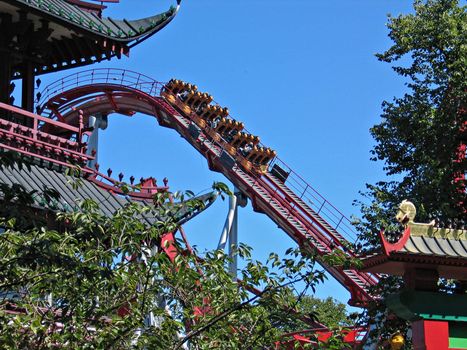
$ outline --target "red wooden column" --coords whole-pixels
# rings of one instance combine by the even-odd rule
[[[34,112],[34,65],[30,62],[25,62],[23,66],[22,73],[22,98],[21,105],[23,109],[30,112]],[[30,120],[25,120],[26,123]]]
[[[412,322],[413,342],[414,350],[449,350],[449,328],[448,322],[442,321],[422,320]]]

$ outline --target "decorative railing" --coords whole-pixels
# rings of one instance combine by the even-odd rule
[[[85,139],[87,134],[81,117],[77,127],[73,126],[46,118],[7,104],[0,103],[0,147],[6,149],[19,152],[23,154],[38,157],[44,160],[51,161],[58,164],[65,165],[75,164],[82,165],[94,157],[86,154],[86,144]]]

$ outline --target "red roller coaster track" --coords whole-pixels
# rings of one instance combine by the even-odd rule
[[[160,125],[175,130],[206,158],[210,169],[222,173],[251,200],[254,210],[265,214],[280,227],[303,248],[315,251],[322,257],[338,250],[348,258],[358,258],[351,248],[351,243],[356,241],[356,236],[352,229],[350,221],[338,210],[283,162],[276,156],[269,164],[267,170],[261,173],[244,166],[244,157],[239,153],[229,153],[228,144],[208,126],[199,126],[196,115],[183,113],[183,109],[180,101],[175,103],[175,107],[160,96],[164,85],[147,76],[126,70],[112,69],[96,69],[85,71],[65,77],[46,87],[40,97],[38,112],[44,116],[72,125],[77,124],[79,120],[79,110],[83,111],[84,117],[100,113],[106,115],[113,113],[131,115],[138,112],[156,117]],[[354,269],[345,269],[321,263],[323,267],[351,293],[350,305],[364,306],[374,298],[368,290],[378,282],[377,276]],[[287,175],[280,179],[274,171],[278,167]]]

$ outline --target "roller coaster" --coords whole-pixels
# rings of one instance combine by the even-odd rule
[[[416,206],[406,200],[401,204],[398,220],[404,227],[403,233],[380,232],[383,253],[369,256],[358,255],[360,245],[350,220],[281,159],[275,151],[246,129],[245,124],[232,116],[229,109],[216,103],[213,97],[193,84],[176,79],[164,83],[130,70],[102,68],[84,71],[66,76],[48,85],[34,96],[41,84],[40,75],[84,66],[129,54],[132,48],[157,33],[174,19],[180,8],[181,0],[164,12],[136,20],[118,19],[102,16],[107,3],[118,3],[118,0],[0,0],[0,153],[8,155],[0,175],[0,183],[14,190],[19,187],[35,197],[26,205],[35,211],[30,223],[35,223],[37,218],[50,222],[49,210],[78,210],[77,200],[98,199],[102,213],[111,216],[129,201],[153,200],[156,193],[164,192],[172,200],[167,178],[160,187],[154,178],[141,178],[137,186],[132,175],[129,184],[122,186],[124,176],[121,172],[116,181],[110,168],[105,175],[99,171],[97,145],[99,129],[106,129],[110,115],[119,114],[129,116],[139,113],[154,117],[160,126],[174,130],[205,158],[210,170],[223,174],[236,188],[229,200],[230,208],[218,247],[223,250],[228,238],[230,247],[237,245],[236,210],[249,199],[255,211],[266,215],[304,250],[312,253],[324,269],[350,293],[349,305],[370,309],[373,304],[381,300],[376,287],[382,277],[379,273],[404,276],[405,290],[385,300],[386,306],[399,317],[412,323],[412,339],[416,348],[445,349],[452,345],[467,344],[467,338],[461,334],[466,316],[457,290],[465,292],[465,221],[454,219],[442,223],[437,215],[430,224],[414,222]],[[332,331],[305,315],[298,315],[295,310],[287,310],[287,314],[296,315],[312,329],[284,334],[275,343],[276,349],[310,348],[318,348],[332,336]],[[165,232],[157,244],[163,255],[173,262],[181,252],[179,248],[192,252],[181,225],[211,204],[217,196],[216,191],[196,198],[205,204],[194,207],[180,203],[182,210],[176,221],[185,245],[176,247],[175,232]],[[459,125],[459,142],[454,161],[454,182],[459,186],[459,199],[456,204],[465,214],[465,167],[467,122],[464,117],[465,105],[449,103],[450,108],[457,105],[455,125]],[[373,318],[369,327],[352,327],[338,331],[342,340],[356,348],[374,349],[385,341],[379,336],[369,338],[371,331],[379,331],[377,324],[392,316],[389,312]],[[16,300],[25,299],[15,290],[0,290],[4,296],[0,311],[13,315],[30,313]],[[198,322],[198,316],[213,313],[208,297],[187,311],[193,313],[193,324]],[[454,294],[443,293],[437,285],[440,278],[461,280]],[[47,306],[38,310],[44,315],[50,311],[68,317],[61,303],[55,303],[47,296]],[[66,169],[83,177],[83,186],[70,191]],[[126,300],[116,312],[121,317],[131,314],[132,302]],[[391,348],[399,350],[405,341],[401,334],[395,334],[390,342]],[[21,107],[15,106],[15,82],[21,78]],[[12,207],[3,192],[4,210],[10,216],[16,212],[16,202]],[[231,249],[229,271],[236,280],[237,262]],[[29,325],[15,322],[22,337],[29,337]],[[65,325],[54,317],[47,334]],[[46,199],[44,188],[56,191],[60,198]],[[347,261],[339,265],[328,263],[335,254]],[[366,273],[350,262],[364,261]],[[27,158],[27,170],[14,162]],[[265,292],[249,287],[248,292],[259,296]],[[143,217],[152,226],[156,218]],[[455,95],[450,93],[441,98],[450,100]],[[155,320],[149,315],[148,324],[155,325]],[[139,261],[134,254],[129,261]],[[98,319],[90,317],[92,324]],[[44,338],[41,330],[40,344]],[[44,318],[40,315],[40,327]]]
[[[219,106],[209,94],[199,91],[197,86],[174,79],[165,84],[144,75],[127,70],[113,69],[93,69],[67,76],[47,86],[37,97],[37,113],[50,119],[70,125],[78,125],[80,119],[97,115],[108,116],[115,113],[129,116],[140,113],[155,117],[160,125],[175,130],[206,159],[210,170],[222,173],[229,180],[246,196],[250,199],[254,210],[265,214],[282,229],[302,248],[323,256],[336,252],[349,259],[359,259],[352,246],[356,239],[351,223],[344,215],[280,159],[272,149],[261,144],[260,139],[246,130],[243,123],[231,117],[227,108]],[[350,292],[349,305],[364,307],[375,298],[369,290],[378,283],[378,276],[351,268],[331,266],[320,260],[322,267]]]

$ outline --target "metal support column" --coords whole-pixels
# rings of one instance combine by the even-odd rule
[[[237,198],[234,193],[233,195],[229,197],[229,209],[227,217],[221,235],[218,245],[218,249],[225,249],[226,244],[230,236],[230,231],[231,233],[233,222],[234,224],[234,219],[236,215],[237,202]]]
[[[89,137],[87,149],[87,154],[92,154],[95,150],[95,159],[88,161],[88,167],[93,168],[98,162],[98,153],[99,129],[105,130],[107,128],[108,122],[107,116],[100,114],[96,114],[89,117],[88,126],[94,129]]]
[[[238,243],[238,212],[237,195],[234,193],[233,197],[235,197],[235,204],[233,220],[230,232],[229,233],[229,256],[231,260],[229,267],[229,271],[235,280],[237,277],[237,269],[238,261],[237,257],[238,257],[237,253]]]
[[[228,252],[231,262],[229,265],[229,271],[234,278],[238,277],[237,276],[237,271],[238,261],[237,257],[238,239],[238,209],[239,205],[244,206],[247,204],[242,205],[242,194],[238,191],[235,187],[233,193],[229,198],[229,210],[220,239],[218,245],[218,249],[224,249],[228,241]]]

